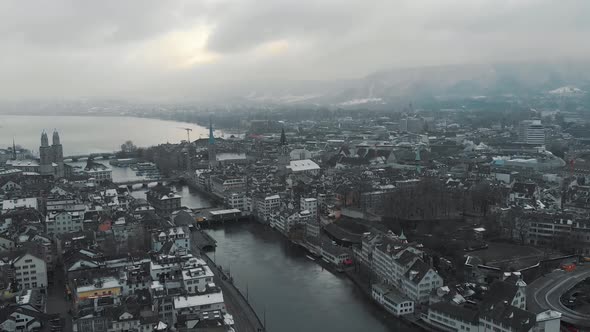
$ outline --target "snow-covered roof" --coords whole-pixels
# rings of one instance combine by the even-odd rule
[[[94,284],[81,286],[76,289],[77,293],[86,292],[95,290],[112,288],[121,287],[122,285],[120,281],[117,278],[113,277],[106,277],[108,278],[103,278],[95,281],[100,281],[100,283],[96,283],[96,282]]]
[[[222,303],[224,302],[223,294],[220,290],[220,292],[216,293],[201,295],[181,296],[174,298],[174,308],[177,309],[189,308],[193,307],[213,304]]]
[[[16,199],[4,200],[2,204],[2,208],[4,211],[8,210],[12,210],[18,208],[27,207],[37,209],[38,207],[38,203],[37,198],[31,197],[33,198],[22,198]]]
[[[290,166],[288,166],[293,172],[308,171],[315,170],[319,170],[320,168],[321,167],[311,160],[307,159],[302,159],[304,160],[294,160],[290,162]]]

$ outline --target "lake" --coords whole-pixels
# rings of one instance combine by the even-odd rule
[[[37,156],[40,143],[40,137],[43,130],[48,131],[51,144],[51,134],[56,128],[59,132],[65,156],[92,153],[112,152],[120,149],[121,144],[128,140],[132,140],[136,146],[145,147],[168,142],[177,143],[187,139],[186,131],[180,128],[191,128],[190,136],[192,140],[208,137],[208,128],[194,124],[145,118],[119,117],[107,116],[103,117],[91,116],[36,116],[0,115],[0,147],[12,146],[13,137],[17,144],[32,151]]]

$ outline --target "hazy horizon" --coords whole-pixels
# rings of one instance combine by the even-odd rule
[[[118,98],[140,100],[198,99],[246,91],[277,82],[310,81],[325,81],[361,78],[381,70],[451,65],[585,60],[590,54],[590,44],[586,42],[590,26],[585,14],[590,12],[590,2],[579,0],[556,2],[547,0],[499,1],[490,0],[408,1],[278,1],[274,0],[212,1],[114,1],[84,2],[57,0],[51,2],[5,1],[0,4],[0,32],[5,45],[0,68],[4,75],[0,99],[11,100],[54,98]]]

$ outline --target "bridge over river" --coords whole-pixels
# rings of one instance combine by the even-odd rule
[[[115,153],[113,152],[107,153],[109,152],[105,153],[93,153],[76,155],[64,156],[64,161],[71,161],[76,162],[76,161],[92,159],[95,160],[101,160],[114,159],[115,157]]]

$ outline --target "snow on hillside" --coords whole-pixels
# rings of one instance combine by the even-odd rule
[[[565,86],[549,91],[549,94],[564,96],[575,96],[580,95],[585,93],[584,91],[576,87],[572,86]]]

